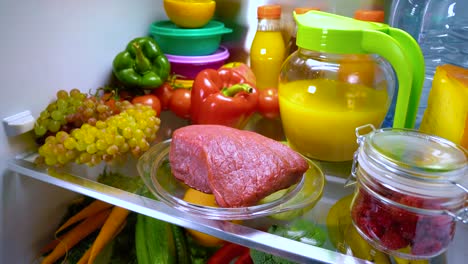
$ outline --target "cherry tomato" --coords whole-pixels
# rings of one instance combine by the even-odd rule
[[[150,106],[156,111],[156,116],[159,116],[161,112],[161,105],[160,101],[158,97],[152,94],[146,94],[148,95],[137,96],[132,99],[132,104],[136,104],[138,103]]]
[[[117,110],[115,103],[116,103],[116,97],[113,92],[107,92],[105,93],[104,93],[102,97],[101,97],[105,104],[112,109],[112,111],[116,112]]]
[[[169,104],[169,109],[177,116],[181,118],[187,119],[190,118],[191,96],[191,89],[180,88],[174,90],[171,98]]]
[[[125,100],[130,101],[136,96],[129,91],[127,90],[122,90],[120,91],[119,92],[119,100],[121,101]]]
[[[264,89],[259,91],[259,95],[257,107],[257,111],[265,118],[274,119],[280,116],[279,108],[278,93],[278,92],[276,88],[267,88],[269,89]]]
[[[174,91],[174,90],[171,84],[167,82],[166,82],[161,86],[153,90],[152,94],[156,95],[160,100],[161,104],[162,110],[168,110],[169,108],[169,103],[171,98]]]

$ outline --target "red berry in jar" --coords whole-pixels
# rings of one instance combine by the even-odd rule
[[[376,130],[372,127],[373,131],[363,137],[359,135],[359,127],[357,132],[360,144],[355,157],[353,174],[356,178],[357,183],[353,201],[351,205],[351,215],[353,223],[361,236],[378,249],[397,257],[408,259],[429,259],[442,253],[447,249],[455,234],[456,222],[465,208],[468,195],[465,189],[458,186],[468,174],[467,151],[447,140],[413,130],[403,129],[382,129]]]
[[[432,257],[441,253],[453,239],[455,227],[455,223],[452,217],[447,215],[440,215],[432,216],[414,212],[400,208],[401,204],[385,202],[371,195],[361,187],[353,204],[351,213],[353,221],[357,228],[362,232],[366,239],[379,244],[375,246],[383,251],[394,250],[399,250],[403,252],[406,248],[410,247],[410,253],[422,257]],[[383,197],[388,201],[392,201],[392,197]],[[407,199],[418,199],[414,197],[407,197]]]

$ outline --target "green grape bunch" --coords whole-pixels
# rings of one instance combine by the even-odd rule
[[[62,166],[68,163],[73,162],[79,164],[85,164],[89,166],[95,166],[103,161],[108,162],[112,161],[126,153],[130,153],[137,157],[149,149],[151,143],[156,139],[156,135],[160,125],[160,121],[155,112],[150,106],[139,104],[134,105],[127,101],[122,101],[119,106],[121,110],[117,114],[109,116],[102,120],[98,117],[95,121],[83,123],[80,127],[74,129],[69,132],[61,130],[55,134],[47,137],[43,145],[39,147],[36,163],[51,166]],[[91,115],[87,115],[88,119],[93,118]],[[98,112],[97,116],[103,112]]]
[[[105,101],[95,96],[89,96],[76,88],[69,91],[59,90],[56,94],[57,99],[48,104],[48,105],[40,114],[34,126],[34,132],[37,138],[44,138],[50,135],[54,135],[60,131],[70,132],[72,129],[81,127],[83,124],[87,123],[93,125],[99,120],[103,121],[116,113],[115,110],[108,106]]]

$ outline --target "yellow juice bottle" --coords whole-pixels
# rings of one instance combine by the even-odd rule
[[[285,46],[281,30],[280,18],[281,18],[281,5],[264,5],[258,7],[257,12],[258,22],[257,31],[251,46],[250,55],[250,65],[256,77],[258,89],[274,88],[278,88],[278,79],[282,64],[285,58]]]

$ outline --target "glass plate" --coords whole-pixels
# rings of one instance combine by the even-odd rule
[[[309,160],[309,169],[304,175],[300,182],[286,189],[276,192],[265,198],[257,205],[245,207],[232,208],[212,207],[199,205],[187,202],[182,199],[186,191],[189,187],[182,182],[178,180],[172,175],[170,165],[168,159],[171,139],[169,139],[153,146],[140,157],[137,165],[138,171],[144,182],[150,191],[155,195],[157,199],[166,204],[177,209],[203,218],[220,220],[251,219],[270,215],[277,216],[278,219],[282,219],[292,216],[299,216],[307,210],[310,210],[320,198],[322,194],[325,181],[324,174],[316,164]]]

